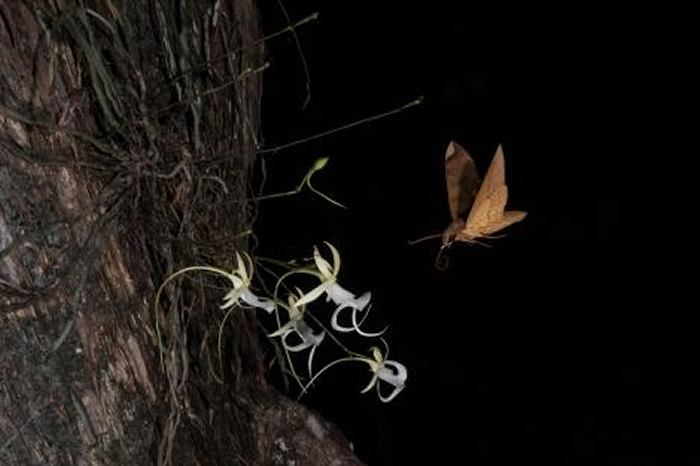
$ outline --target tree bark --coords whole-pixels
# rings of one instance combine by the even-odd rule
[[[224,329],[223,345],[218,344],[221,290],[210,279],[173,281],[165,289],[160,307],[154,304],[155,289],[172,273],[187,265],[203,264],[231,267],[235,251],[246,250],[255,207],[246,197],[257,144],[264,54],[259,18],[253,1],[101,0],[72,2],[67,0],[0,0],[0,464],[11,466],[44,465],[360,465],[341,433],[313,412],[285,398],[269,382],[262,350],[267,343],[253,313],[241,309]]]

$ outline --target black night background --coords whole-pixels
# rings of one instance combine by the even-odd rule
[[[299,45],[289,33],[267,41],[270,68],[264,72],[263,148],[272,148],[398,108],[423,96],[423,103],[387,117],[265,155],[267,174],[266,193],[288,190],[298,183],[316,158],[329,157],[328,166],[313,176],[314,187],[348,206],[344,211],[306,190],[295,196],[260,202],[257,226],[257,255],[286,259],[309,256],[314,245],[330,240],[342,254],[341,282],[355,292],[373,291],[372,322],[387,325],[391,357],[407,365],[409,373],[406,389],[391,403],[382,404],[373,393],[359,394],[368,379],[365,367],[338,366],[321,377],[304,401],[341,427],[368,465],[442,464],[635,465],[657,464],[660,457],[652,434],[657,413],[653,401],[659,360],[646,323],[628,299],[631,253],[623,227],[620,170],[627,141],[612,137],[620,103],[606,101],[602,93],[615,93],[618,83],[612,71],[614,51],[592,57],[585,36],[591,32],[575,18],[549,11],[554,19],[535,24],[516,13],[440,6],[431,2],[411,5],[377,2],[283,2],[289,21],[278,2],[265,2],[263,16],[267,35],[318,11],[319,18],[296,29]],[[487,241],[488,247],[458,244],[450,250],[450,269],[440,273],[433,264],[440,240],[408,245],[409,240],[440,232],[449,224],[443,162],[445,148],[451,139],[468,148],[483,176],[498,143],[503,143],[509,192],[508,208],[528,211],[527,219],[506,229],[502,238]]]

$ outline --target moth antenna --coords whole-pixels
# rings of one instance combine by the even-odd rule
[[[432,239],[438,238],[442,236],[442,234],[432,234],[434,235],[430,235],[419,238],[415,240],[410,240],[408,241],[408,245],[412,245]]]

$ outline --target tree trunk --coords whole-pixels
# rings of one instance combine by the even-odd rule
[[[263,355],[264,335],[251,312],[242,310],[224,329],[223,345],[218,344],[221,292],[210,279],[174,281],[165,288],[159,307],[154,304],[155,289],[172,273],[187,265],[205,264],[231,267],[235,251],[246,249],[255,207],[246,196],[257,144],[263,60],[260,24],[253,0],[218,1],[144,0],[0,0],[0,464],[11,466],[46,465],[359,465],[342,434],[315,414],[283,397],[268,382]]]

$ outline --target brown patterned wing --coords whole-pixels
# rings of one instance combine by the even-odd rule
[[[527,213],[518,211],[504,212],[508,195],[507,187],[505,183],[505,164],[502,146],[499,145],[492,161],[477,194],[466,222],[464,229],[457,239],[470,240],[480,237],[484,237],[501,230],[512,224],[521,221]]]
[[[453,222],[460,220],[464,221],[471,206],[474,201],[479,184],[479,178],[474,161],[467,151],[461,146],[452,140],[448,145],[445,156],[445,169],[449,208],[451,217]]]
[[[507,211],[502,215],[500,219],[493,222],[488,225],[481,233],[482,236],[488,236],[499,231],[504,229],[509,226],[515,223],[522,221],[526,216],[528,212],[520,211]]]

